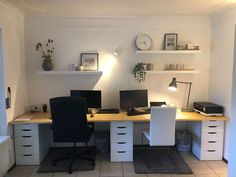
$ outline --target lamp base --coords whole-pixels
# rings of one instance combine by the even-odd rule
[[[185,107],[180,110],[183,112],[194,112],[193,108],[191,107]]]

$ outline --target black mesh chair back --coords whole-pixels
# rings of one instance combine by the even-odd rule
[[[86,116],[87,110],[86,100],[84,98],[74,97],[58,97],[50,99],[50,103],[52,118],[52,126],[53,136],[54,142],[88,142],[91,135],[90,132],[91,131],[87,124],[87,120]]]

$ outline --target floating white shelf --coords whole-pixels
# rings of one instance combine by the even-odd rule
[[[200,73],[200,70],[155,70],[151,71],[146,71],[146,74],[193,74]]]
[[[37,71],[37,74],[42,75],[101,75],[104,73],[101,71]]]
[[[201,50],[138,50],[137,49],[136,54],[196,54],[201,53]]]

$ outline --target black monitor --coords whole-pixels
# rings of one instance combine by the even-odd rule
[[[145,90],[126,90],[120,91],[120,108],[123,109],[131,109],[139,107],[147,107],[148,105],[148,92],[145,88]]]
[[[71,90],[70,93],[71,96],[76,97],[82,97],[86,99],[87,103],[87,107],[90,108],[101,108],[101,91],[99,90]]]

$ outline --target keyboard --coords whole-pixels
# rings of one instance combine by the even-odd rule
[[[128,110],[127,115],[130,116],[141,115],[146,114],[150,114],[150,111],[148,110],[143,111],[139,111],[135,110],[136,111],[131,111],[129,112]]]
[[[120,112],[119,109],[115,108],[111,108],[107,109],[98,109],[96,113],[101,114],[115,114]]]

